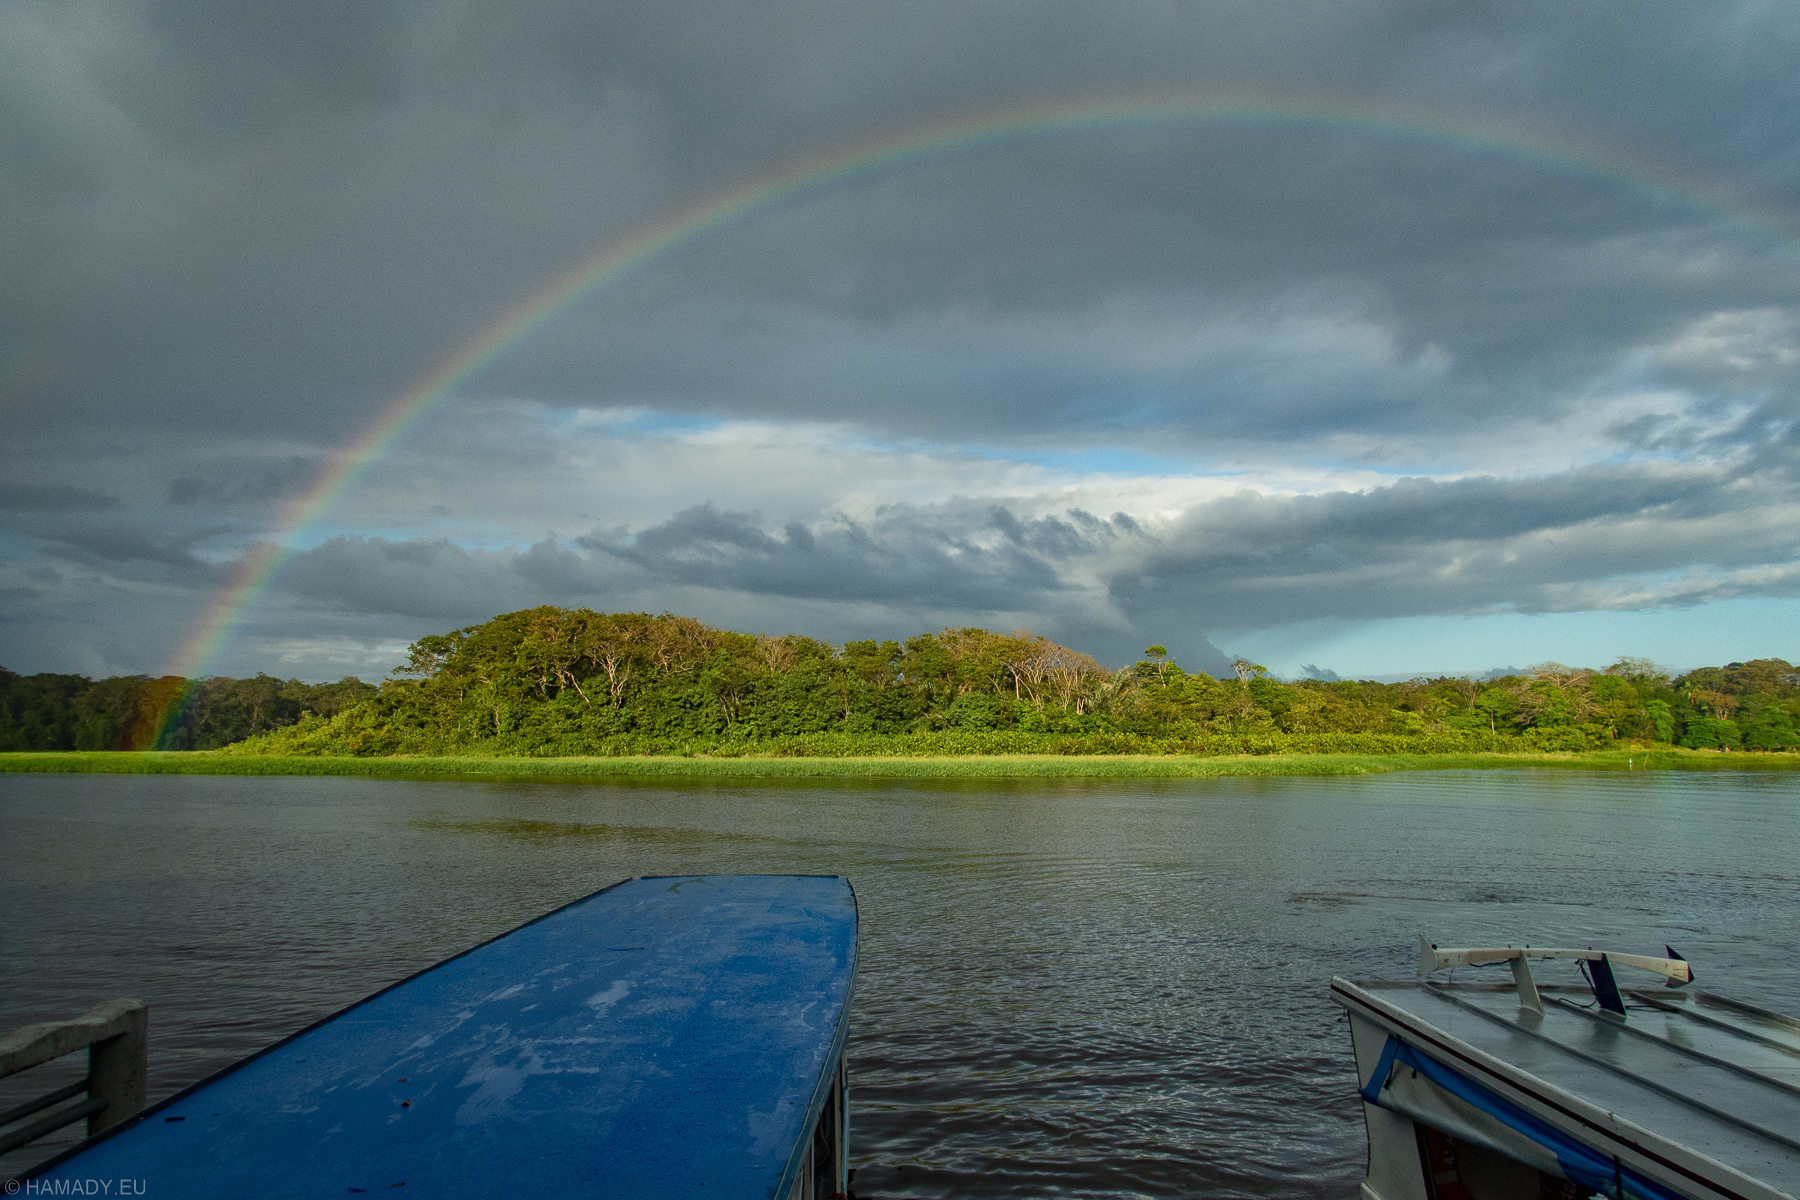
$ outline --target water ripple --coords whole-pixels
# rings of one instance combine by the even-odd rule
[[[152,1002],[152,1095],[165,1095],[369,992],[587,892],[632,875],[767,871],[848,874],[857,886],[864,936],[850,1051],[857,1194],[872,1197],[1354,1196],[1364,1154],[1346,1030],[1325,991],[1330,975],[1394,977],[1411,971],[1413,939],[1678,945],[1717,988],[1784,1008],[1799,977],[1800,787],[1783,775],[1448,772],[1372,778],[1142,781],[790,781],[602,786],[157,777],[1,777],[0,951],[9,967],[0,1028],[81,1012],[103,996],[138,995]]]

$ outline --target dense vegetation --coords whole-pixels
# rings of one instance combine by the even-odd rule
[[[1800,671],[1778,658],[1666,676],[1645,660],[1624,659],[1600,672],[1547,663],[1521,675],[1485,680],[1443,678],[1403,682],[1276,680],[1263,668],[1241,660],[1225,679],[1185,672],[1157,646],[1131,667],[1111,671],[1089,656],[1023,631],[1005,635],[968,627],[896,641],[855,641],[839,646],[800,636],[760,637],[713,629],[692,618],[540,607],[417,641],[404,666],[378,689],[351,678],[328,686],[276,680],[87,679],[77,676],[0,674],[0,747],[8,749],[117,749],[149,746],[150,731],[167,725],[158,748],[209,748],[234,743],[246,754],[593,755],[672,753],[823,755],[1053,753],[1461,753],[1497,750],[1587,750],[1636,743],[1752,751],[1800,747]]]
[[[264,753],[556,755],[642,753],[944,754],[1022,752],[1230,752],[1451,753],[1503,749],[1580,750],[1633,741],[1728,749],[1800,747],[1800,674],[1784,660],[1764,659],[1667,678],[1644,660],[1623,660],[1600,672],[1545,664],[1525,674],[1482,681],[1446,678],[1401,683],[1282,681],[1242,660],[1224,679],[1184,671],[1155,646],[1135,665],[1111,671],[1088,656],[1023,631],[1007,635],[967,627],[895,641],[853,641],[839,646],[800,636],[760,637],[713,629],[692,618],[541,607],[416,642],[404,667],[368,699],[254,739],[242,749]]]
[[[328,719],[355,702],[374,696],[378,689],[354,677],[321,686],[262,675],[247,679],[215,678],[195,682],[179,677],[122,676],[97,680],[73,674],[38,674],[26,677],[0,667],[0,751],[184,749],[213,749],[300,721],[307,713]]]

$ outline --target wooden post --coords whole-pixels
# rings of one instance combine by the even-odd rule
[[[837,1077],[835,1101],[836,1129],[833,1170],[835,1194],[848,1196],[849,1190],[849,1105],[846,1056],[840,1056],[836,1073]]]
[[[102,1002],[76,1020],[33,1024],[0,1036],[0,1079],[86,1048],[90,1057],[88,1078],[6,1111],[6,1124],[55,1106],[85,1091],[88,1098],[78,1104],[57,1109],[48,1116],[0,1137],[0,1154],[8,1152],[86,1117],[89,1136],[133,1117],[144,1108],[147,1096],[147,1005],[133,998]]]
[[[87,1131],[90,1136],[133,1116],[145,1107],[147,1092],[147,1040],[148,1008],[140,1002],[117,1014],[126,1028],[118,1034],[89,1046],[89,1097],[107,1100],[107,1106],[88,1116]]]

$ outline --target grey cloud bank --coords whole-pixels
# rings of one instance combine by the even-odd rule
[[[214,670],[379,674],[411,636],[534,602],[677,610],[723,624],[834,637],[900,636],[945,623],[1028,625],[1118,662],[1154,639],[1216,667],[1208,631],[1465,614],[1622,612],[1797,595],[1796,384],[1800,377],[1798,14],[1776,6],[1339,3],[1059,3],[853,7],[815,3],[245,5],[20,1],[0,15],[0,343],[0,596],[0,662],[14,669],[166,671],[243,553],[271,537],[303,545]],[[1342,118],[1095,129],[950,155],[844,182],[696,240],[570,309],[473,379],[314,529],[284,531],[279,517],[410,381],[569,264],[701,197],[828,149],[974,112],[1155,90],[1307,99]],[[1642,167],[1635,181],[1546,156],[1547,145],[1593,145]],[[1693,179],[1749,223],[1643,184]],[[1456,135],[1500,127],[1527,131],[1514,146]],[[1414,113],[1425,135],[1370,118]]]
[[[1022,505],[963,500],[930,506],[890,506],[862,521],[839,514],[775,527],[753,515],[702,505],[638,532],[616,531],[492,550],[467,549],[447,541],[339,537],[299,556],[285,575],[289,592],[343,611],[399,618],[421,630],[473,622],[492,612],[549,602],[612,608],[655,607],[679,595],[689,610],[721,624],[760,628],[783,600],[812,603],[815,632],[841,639],[871,632],[904,635],[934,624],[1027,625],[1126,661],[1151,637],[1171,646],[1192,668],[1218,671],[1227,661],[1205,637],[1205,630],[1334,618],[1375,619],[1484,611],[1555,612],[1666,607],[1748,596],[1792,596],[1800,569],[1769,560],[1795,557],[1800,507],[1784,487],[1754,520],[1745,520],[1735,480],[1701,473],[1594,468],[1585,482],[1407,480],[1372,492],[1280,497],[1246,492],[1194,505],[1173,519],[1146,526],[1120,512],[1105,520],[1078,508],[1049,512],[1014,511]]]

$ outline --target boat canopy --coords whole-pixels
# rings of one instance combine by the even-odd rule
[[[1800,1195],[1800,1021],[1705,991],[1626,989],[1619,1012],[1600,1002],[1597,978],[1585,986],[1332,980],[1332,998],[1349,1011],[1371,1144],[1370,1175],[1363,1192],[1388,1200],[1437,1194],[1413,1179],[1431,1147],[1413,1142],[1415,1125],[1579,1186],[1585,1195],[1666,1200],[1676,1197],[1769,1200]],[[1461,961],[1521,963],[1483,951]],[[1674,971],[1655,964],[1644,968],[1674,977]]]
[[[638,878],[604,889],[403,981],[210,1078],[33,1172],[54,1192],[57,1179],[130,1179],[148,1196],[214,1197],[287,1196],[679,1195],[772,1198],[811,1193],[816,1138],[842,1114],[841,1066],[857,953],[857,909],[849,881],[839,877],[734,875]]]

